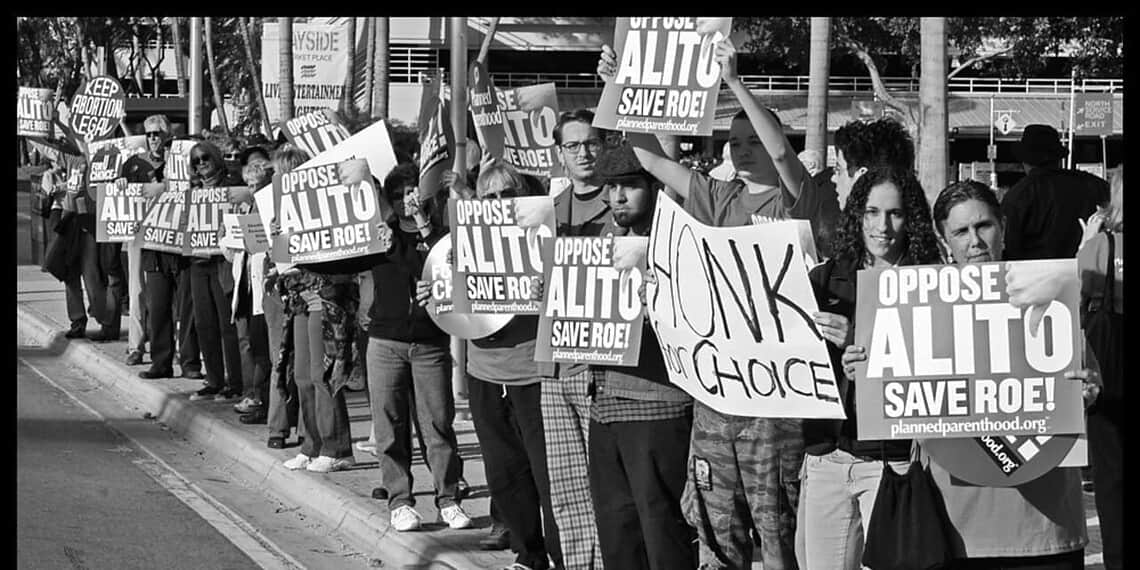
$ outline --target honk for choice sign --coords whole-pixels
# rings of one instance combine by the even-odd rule
[[[617,18],[614,40],[618,61],[617,73],[604,87],[593,124],[598,127],[626,131],[676,135],[711,136],[721,75],[720,67],[714,57],[716,44],[731,33],[731,18],[697,18],[637,17],[633,18]]]
[[[358,184],[346,185],[340,180],[337,163],[308,167],[300,167],[292,171],[274,176],[272,188],[272,205],[271,218],[275,218],[280,226],[280,234],[272,237],[272,260],[281,263],[315,263],[382,253],[381,244],[376,238],[377,228],[383,221],[379,207],[378,196],[370,177]]]
[[[543,274],[543,250],[553,246],[555,222],[553,199],[548,196],[503,199],[454,199],[448,211],[454,262],[452,295],[454,312],[460,314],[501,313],[538,315],[542,302],[535,293],[534,284]]]
[[[546,263],[543,307],[539,322],[535,351],[535,361],[635,366],[639,358],[644,314],[639,291],[644,281],[648,237],[556,237],[551,257]]]
[[[778,221],[752,226],[721,228],[703,225],[662,193],[658,198],[647,251],[649,268],[656,278],[646,288],[648,315],[658,340],[671,381],[704,404],[722,413],[743,416],[779,418],[845,418],[826,344],[811,316],[817,309],[800,240],[799,225]]]
[[[129,158],[147,152],[145,136],[138,135],[93,142],[89,145],[89,179],[91,194],[96,198],[96,242],[129,242],[134,238],[138,225],[142,220],[146,207],[146,199],[142,192],[142,184],[129,184],[121,190],[113,181],[120,177],[122,167]]]
[[[1082,343],[1078,319],[1079,286],[1076,259],[870,269],[859,271],[855,343],[866,348],[867,360],[856,365],[856,401],[859,439],[986,438],[995,456],[1001,456],[1004,436],[1042,436],[1084,433],[1082,382],[1065,379],[1064,372],[1080,368]],[[1005,281],[1012,271],[1023,273],[1019,281],[1033,283],[1048,299],[1038,308],[1018,308],[1010,303]],[[1038,330],[1030,330],[1030,311],[1044,311]]]

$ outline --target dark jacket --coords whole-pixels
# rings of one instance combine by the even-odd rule
[[[823,455],[837,448],[857,456],[873,459],[882,459],[893,460],[904,460],[910,457],[911,440],[862,441],[857,438],[857,419],[855,407],[855,384],[846,379],[841,364],[842,350],[827,341],[834,372],[847,416],[847,420],[832,420],[814,419],[804,420],[804,432],[805,452],[812,455]],[[844,259],[831,259],[810,271],[809,277],[820,311],[837,314],[847,317],[850,323],[849,331],[855,331],[856,275],[859,268],[855,261]]]
[[[1109,200],[1109,185],[1105,180],[1083,171],[1046,167],[1039,167],[1032,170],[1005,194],[1001,206],[1006,222],[1004,253],[1003,258],[1008,261],[1075,257],[1083,231],[1078,222],[1096,211],[1097,206],[1107,204]]]

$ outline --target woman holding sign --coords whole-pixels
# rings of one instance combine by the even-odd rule
[[[806,569],[860,569],[867,527],[883,471],[882,462],[887,461],[898,473],[908,469],[911,446],[910,440],[862,441],[857,438],[854,382],[843,380],[840,364],[841,351],[853,341],[857,270],[870,267],[928,264],[942,261],[930,220],[930,210],[920,184],[912,172],[877,168],[864,173],[856,182],[839,221],[834,244],[834,257],[809,273],[821,312],[813,315],[821,333],[827,340],[847,420],[804,420],[805,456],[801,470],[801,487],[796,529],[796,548],[799,567]]]
[[[1083,548],[1087,541],[1082,503],[1080,472],[1074,468],[1054,468],[1042,476],[1018,486],[998,487],[973,485],[956,479],[923,448],[922,461],[929,464],[931,475],[941,494],[952,527],[949,544],[955,559],[951,569],[1000,568],[1071,569],[1084,568]],[[933,207],[933,218],[941,238],[956,264],[1002,261],[1005,228],[996,196],[986,185],[971,181],[963,181],[951,185],[941,192]],[[867,359],[864,347],[850,345],[842,356],[845,374],[851,379],[855,362]],[[1067,378],[1096,379],[1097,373],[1087,369],[1064,373]],[[1094,396],[1097,389],[1090,384],[1086,391],[1086,402]],[[869,175],[865,173],[855,188]]]

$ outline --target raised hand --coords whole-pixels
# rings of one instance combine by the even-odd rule
[[[726,38],[716,44],[714,56],[715,60],[721,67],[721,76],[723,80],[727,82],[735,80],[738,78],[736,66],[737,56],[737,52],[733,42],[728,38]]]
[[[847,343],[847,337],[849,330],[849,321],[847,317],[837,314],[825,312],[814,312],[813,319],[817,325],[823,337],[839,348],[844,348]]]
[[[616,52],[608,45],[603,45],[596,71],[601,78],[607,82],[613,80],[617,70],[617,65]]]

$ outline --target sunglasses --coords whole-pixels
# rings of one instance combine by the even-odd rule
[[[191,164],[194,165],[210,162],[210,157],[207,155],[198,155],[196,156],[192,156],[190,160]]]
[[[228,153],[224,155],[224,159],[230,161],[236,161],[239,159],[240,155],[239,153]]]
[[[483,195],[481,199],[497,199],[514,198],[519,197],[519,193],[517,189],[509,188],[496,192],[489,192]]]
[[[146,132],[145,135],[148,138],[157,138],[161,139],[164,135],[165,134],[159,131],[149,131],[151,132]]]

